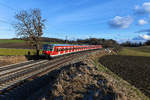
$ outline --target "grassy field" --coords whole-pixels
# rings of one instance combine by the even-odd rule
[[[17,40],[5,39],[0,39],[0,44],[7,43],[25,43],[25,41],[23,40]],[[42,42],[42,44],[48,44],[50,42]],[[54,43],[52,42],[52,44],[56,44]]]
[[[136,87],[140,90],[146,95],[149,97],[150,97],[150,76],[149,78],[150,74],[150,69],[149,64],[150,66],[150,60],[149,62],[150,57],[138,56],[131,56],[115,55],[111,55],[109,56],[105,56],[101,58],[100,58],[99,62],[106,67],[119,76],[128,82]]]
[[[150,46],[144,46],[140,47],[134,47],[130,48],[130,49],[142,52],[145,52],[150,53]]]
[[[0,43],[24,43],[26,41],[22,40],[16,40],[4,39],[0,39]]]
[[[132,47],[128,48],[130,47],[124,48],[117,54],[121,55],[134,56],[150,56],[150,47],[148,46],[145,46],[141,47]]]
[[[23,40],[17,40],[5,39],[0,39],[0,44],[7,43],[25,43],[25,41]],[[52,42],[42,42],[42,44],[63,44],[65,43]],[[74,44],[75,44],[75,43],[74,42]]]
[[[0,39],[0,48],[10,48],[23,49],[31,49],[31,48],[27,42],[23,40],[18,40],[4,39]],[[43,42],[40,44],[63,44],[65,43],[53,42]]]
[[[1,56],[14,55],[27,55],[28,53],[28,51],[30,51],[32,56],[33,55],[37,52],[35,50],[29,49],[0,49],[0,54]]]
[[[30,51],[32,56],[33,55],[35,54],[35,50],[29,49],[30,48],[29,45],[28,46],[24,40],[18,40],[4,39],[0,39],[0,56],[15,55],[27,55],[28,53],[28,51]],[[56,42],[42,42],[42,44],[59,44]]]
[[[149,68],[150,62],[149,63],[150,55],[150,46],[144,46],[140,47],[125,47],[117,54],[119,55],[111,55],[105,56],[99,59],[99,62],[104,66],[128,82],[132,85],[139,89],[142,92],[147,96],[150,97],[150,77],[149,79],[150,73],[150,66]]]

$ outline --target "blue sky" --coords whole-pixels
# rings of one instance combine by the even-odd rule
[[[150,1],[148,0],[0,0],[0,38],[11,38],[16,37],[15,32],[12,26],[12,24],[16,21],[14,18],[15,13],[22,10],[27,10],[31,8],[39,8],[41,9],[43,18],[47,19],[46,23],[46,27],[44,32],[44,36],[65,39],[66,35],[69,39],[73,40],[79,38],[83,39],[91,37],[110,39],[114,39],[118,41],[119,42],[123,42],[129,40],[134,42],[138,41],[142,41],[149,40],[150,38],[150,5]]]

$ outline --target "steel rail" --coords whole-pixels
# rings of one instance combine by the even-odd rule
[[[19,63],[12,64],[3,66],[0,66],[0,69],[8,68],[14,66],[20,65],[21,64],[25,64],[33,61],[35,60],[31,60],[27,61]]]
[[[0,77],[5,76],[5,75],[13,72],[17,72],[18,70],[27,68],[31,66],[39,64],[47,61],[48,60],[42,60],[42,61],[30,64],[20,67],[12,68],[14,69],[4,70],[0,72]]]
[[[88,54],[88,50],[87,52],[79,52],[78,55],[74,54],[69,55],[65,56],[62,56],[56,59],[50,60],[51,61],[46,60],[42,60],[42,61],[27,65],[20,67],[16,67],[18,68],[11,69],[5,72],[4,71],[0,72],[0,91],[2,91],[22,81],[34,76],[40,73],[45,72],[49,70],[51,70],[58,67],[55,66],[62,65],[65,63],[69,62],[78,57],[80,57],[85,54]]]
[[[31,66],[27,67],[29,66],[23,66],[28,69],[21,70],[23,69],[19,68],[17,72],[12,73],[10,72],[8,76],[8,72],[6,73],[5,74],[5,75],[0,77],[0,91],[1,91],[11,86],[12,85],[17,83],[21,81],[26,79],[27,78],[31,77],[35,74],[39,73],[39,72],[44,71],[42,70],[46,68],[43,68],[43,66],[49,63],[50,64],[54,64],[60,61],[61,60],[65,59],[64,58],[66,59],[67,57],[60,57],[60,58],[49,61],[45,62],[47,61],[43,61],[43,63],[39,64],[40,63],[36,63],[37,66]],[[35,73],[33,73],[33,71],[37,71],[37,72]],[[71,56],[67,56],[69,57]],[[33,63],[32,65],[34,65]],[[38,71],[36,70],[40,70]],[[15,70],[16,72],[16,69]]]

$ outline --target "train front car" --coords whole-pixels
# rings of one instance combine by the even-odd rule
[[[46,56],[48,58],[52,57],[50,56],[54,50],[54,46],[51,44],[44,44],[42,48],[43,50],[42,49],[42,54]]]

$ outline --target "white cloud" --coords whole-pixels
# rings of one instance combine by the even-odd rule
[[[143,4],[143,8],[146,10],[144,11],[150,12],[150,2],[146,2]]]
[[[150,35],[146,34],[142,35],[139,36],[145,40],[150,40]]]
[[[138,24],[141,25],[147,24],[147,21],[143,20],[145,19],[140,19],[139,21],[138,19]]]
[[[110,19],[109,25],[114,28],[123,28],[121,29],[125,28],[128,28],[133,21],[133,18],[130,16],[125,17],[115,16],[111,21]]]
[[[133,40],[143,41],[150,40],[150,34],[142,34],[138,35],[138,36],[133,38]]]
[[[137,5],[134,7],[135,10],[137,14],[141,14],[150,13],[150,2],[144,2],[141,6]]]

